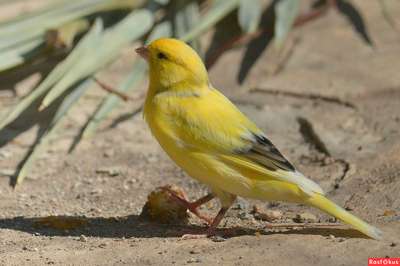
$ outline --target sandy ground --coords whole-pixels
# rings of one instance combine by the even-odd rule
[[[36,134],[37,127],[28,130],[0,149],[0,265],[182,265],[186,264],[217,265],[367,265],[367,257],[400,257],[400,35],[383,20],[377,1],[355,1],[367,20],[368,29],[374,43],[374,48],[367,46],[355,33],[345,18],[333,12],[296,30],[291,37],[291,42],[296,44],[287,63],[280,73],[271,77],[269,73],[278,59],[271,46],[260,56],[243,84],[239,85],[237,78],[246,47],[233,50],[224,54],[210,71],[212,83],[225,93],[268,134],[273,141],[302,172],[320,183],[329,197],[349,210],[383,230],[385,237],[381,242],[367,239],[355,231],[346,227],[322,229],[318,228],[274,230],[265,229],[265,222],[256,219],[251,212],[253,205],[281,211],[283,216],[278,223],[292,221],[297,214],[305,213],[318,222],[332,221],[329,217],[308,207],[282,203],[266,203],[239,199],[220,227],[237,228],[235,235],[226,236],[222,228],[219,233],[222,237],[216,239],[180,240],[181,236],[189,230],[200,230],[205,226],[193,216],[190,220],[190,226],[156,224],[141,220],[138,216],[149,192],[162,185],[173,184],[183,187],[192,200],[206,194],[207,188],[188,177],[170,161],[150,134],[140,114],[131,115],[141,103],[124,103],[103,125],[97,135],[82,142],[72,154],[66,153],[80,125],[84,124],[104,93],[95,86],[70,115],[58,138],[41,157],[24,183],[14,191],[9,185],[10,175],[21,160]],[[129,50],[126,57],[112,66],[102,77],[118,82],[129,69],[133,56]],[[52,215],[64,216],[67,221],[78,223],[77,228],[65,229],[48,228],[38,221]],[[16,101],[2,83],[0,101],[1,115]],[[25,122],[21,121],[2,133],[1,140],[16,133]],[[203,207],[202,211],[211,215],[217,211],[218,205],[214,202]],[[389,3],[393,14],[400,12],[400,4],[394,0]],[[18,83],[17,93],[25,95],[28,82]]]

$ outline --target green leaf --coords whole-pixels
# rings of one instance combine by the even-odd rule
[[[173,16],[173,25],[175,36],[179,38],[183,36],[190,30],[196,26],[200,21],[200,13],[198,3],[195,1],[177,0],[173,2],[174,6],[175,12]],[[201,47],[200,42],[198,38],[196,38],[189,42],[189,43],[197,52],[201,54]]]
[[[172,35],[172,25],[170,21],[164,21],[156,26],[150,34],[145,43],[147,45],[153,41],[162,37],[171,37]]]
[[[261,4],[259,0],[254,0],[250,1],[246,0],[241,0],[239,8],[238,17],[239,24],[243,31],[247,33],[252,33],[256,31],[260,21],[262,12],[262,8]]]
[[[26,62],[32,58],[38,53],[40,49],[37,49],[43,46],[43,41],[34,39],[34,40],[28,42],[14,48],[15,49],[5,51],[5,52],[0,53],[0,59],[1,57],[0,66],[0,72],[5,70],[10,69]]]
[[[148,10],[141,10],[133,12],[112,28],[107,30],[101,35],[90,43],[78,62],[75,63],[55,85],[48,93],[43,100],[40,108],[42,109],[48,106],[71,86],[78,81],[94,73],[109,63],[118,56],[122,48],[126,47],[131,42],[139,38],[151,28],[153,21],[153,16]]]
[[[120,97],[116,96],[117,95],[109,94],[102,102],[88,122],[82,134],[82,138],[91,137],[98,127],[100,122],[105,119],[108,115],[121,101]],[[140,81],[142,81],[145,75],[147,67],[146,63],[142,60],[135,62],[135,63],[131,72],[127,79],[118,87],[118,91],[125,92],[129,91],[133,89],[137,86]]]
[[[152,0],[158,4],[163,5],[167,5],[169,2],[169,0]]]
[[[144,1],[124,0],[116,0],[112,1],[108,0],[84,0],[82,1],[68,1],[54,5],[54,8],[46,9],[43,11],[37,11],[35,16],[30,16],[26,19],[17,20],[12,23],[7,23],[0,25],[0,50],[10,49],[16,45],[29,40],[37,38],[43,39],[47,29],[56,28],[66,23],[74,20],[97,12],[116,9],[126,7],[133,7]]]
[[[98,108],[88,122],[82,134],[83,138],[92,136],[97,129],[101,121],[105,119],[108,115],[122,100],[116,95],[110,94],[102,102]],[[146,62],[140,59],[140,61],[136,61],[133,66],[130,75],[126,79],[117,89],[122,92],[126,92],[136,88],[137,84],[144,78],[146,72],[147,66]],[[168,37],[172,36],[172,26],[169,21],[165,21],[155,26],[153,30],[148,37],[146,42],[147,44],[156,39],[163,37]]]
[[[59,80],[78,62],[80,61],[89,44],[99,35],[102,30],[102,24],[101,20],[97,20],[92,28],[82,39],[75,48],[64,61],[57,65],[53,71],[40,83],[38,87],[33,90],[29,95],[24,98],[2,119],[0,123],[0,130],[4,128],[8,124],[13,121],[27,108],[34,102],[41,97]]]
[[[277,48],[281,48],[286,38],[292,27],[294,22],[297,17],[299,12],[300,2],[299,0],[280,0],[275,6],[275,10],[276,18],[275,25],[274,38],[275,44]]]
[[[217,1],[203,17],[202,17],[200,22],[188,32],[183,36],[181,38],[182,41],[188,42],[194,39],[214,25],[220,20],[228,14],[238,7],[240,0],[231,0],[227,1]]]
[[[40,153],[46,149],[49,145],[49,141],[53,138],[61,124],[62,120],[67,113],[89,87],[90,84],[92,84],[92,80],[88,79],[79,84],[70,94],[66,96],[58,108],[51,121],[46,131],[40,138],[33,148],[31,154],[27,158],[19,171],[15,181],[15,185],[20,184],[28,174],[33,164],[37,158]]]

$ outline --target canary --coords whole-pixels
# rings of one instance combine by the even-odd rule
[[[190,46],[176,39],[163,38],[154,41],[146,46],[136,49],[137,53],[147,60],[149,67],[149,85],[144,107],[144,117],[152,133],[164,150],[187,174],[210,187],[212,193],[194,202],[188,202],[176,195],[176,199],[201,218],[209,222],[210,226],[207,233],[212,235],[237,196],[267,201],[282,201],[305,204],[315,207],[335,217],[371,238],[380,239],[382,234],[380,230],[366,223],[326,198],[320,186],[299,172],[270,141],[265,134],[230,101],[210,84],[207,71],[201,59]],[[198,207],[215,197],[220,200],[221,208],[213,221],[199,214]]]

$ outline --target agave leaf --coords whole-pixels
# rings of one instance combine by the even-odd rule
[[[182,41],[188,42],[194,39],[214,25],[220,20],[228,14],[238,7],[240,0],[231,0],[229,1],[217,1],[210,9],[201,19],[199,23],[183,36],[181,38]]]
[[[282,46],[286,38],[292,27],[295,20],[299,13],[300,1],[298,0],[280,0],[275,6],[276,21],[275,22],[274,41],[277,48],[280,49]]]
[[[106,0],[86,0],[82,1],[70,1],[53,9],[49,10],[43,14],[38,13],[38,15],[29,18],[25,20],[21,20],[14,23],[6,24],[0,27],[0,50],[8,49],[11,48],[17,44],[35,38],[42,38],[47,30],[51,28],[56,28],[63,24],[81,17],[98,12],[122,8],[132,8],[143,2],[139,0],[116,0],[112,1]]]
[[[164,21],[156,26],[151,33],[147,39],[145,43],[148,44],[154,40],[155,40],[162,37],[168,37],[172,36],[172,26],[170,21]]]
[[[249,0],[241,0],[239,8],[238,17],[239,24],[244,32],[248,33],[252,33],[256,31],[260,21],[262,12],[262,8],[261,4],[259,0],[247,1]]]
[[[90,26],[89,20],[87,18],[78,19],[67,23],[55,29],[48,30],[46,34],[46,40],[48,45],[58,48],[59,47],[64,47],[71,48],[74,40],[76,36],[83,32],[87,30]]]
[[[174,4],[175,13],[173,17],[173,23],[174,33],[178,38],[184,36],[187,32],[198,24],[200,20],[200,15],[198,3],[195,1],[177,0],[173,2]],[[200,43],[198,39],[193,39],[190,44],[197,52],[201,53],[201,48]]]
[[[121,100],[118,96],[111,94],[104,99],[88,122],[83,131],[82,136],[84,138],[92,136],[97,129],[101,121],[105,119],[112,110],[117,107]],[[135,62],[129,75],[121,85],[117,89],[122,92],[126,92],[136,88],[136,85],[144,78],[147,68],[147,64],[142,60]],[[154,40],[163,37],[168,37],[172,36],[172,24],[168,21],[164,21],[156,26],[151,33],[147,39],[146,43],[149,43]]]
[[[92,84],[92,80],[88,79],[79,84],[69,95],[67,95],[60,105],[55,113],[51,122],[45,133],[40,137],[38,141],[33,148],[31,154],[27,158],[19,171],[15,181],[15,186],[21,183],[27,175],[33,164],[37,158],[39,154],[47,148],[49,144],[49,140],[53,138],[61,124],[62,120],[67,113],[89,87],[90,84]]]
[[[108,115],[121,101],[120,97],[116,96],[117,95],[109,94],[102,102],[88,122],[82,134],[82,138],[91,137],[98,127],[100,122],[105,119]],[[137,86],[140,81],[144,78],[147,68],[146,63],[142,60],[135,62],[135,63],[131,72],[127,79],[118,87],[118,91],[125,92],[131,90]]]
[[[22,45],[16,47],[12,50],[9,50],[2,53],[0,53],[0,59],[1,57],[0,66],[0,72],[14,67],[24,63],[33,57],[39,49],[38,48],[42,47],[43,41],[41,40],[33,40],[31,41],[26,43]]]
[[[169,2],[169,0],[152,0],[158,4],[163,5],[167,5]]]
[[[112,28],[107,30],[101,35],[93,41],[88,46],[84,54],[82,53],[80,60],[73,65],[69,70],[55,85],[48,93],[43,100],[40,109],[46,108],[72,85],[78,81],[92,74],[109,63],[118,56],[122,48],[126,46],[131,42],[139,38],[151,28],[153,21],[153,16],[148,10],[141,10],[133,12]]]
[[[0,130],[4,128],[8,124],[13,121],[28,107],[40,97],[42,97],[58,80],[62,78],[65,73],[70,69],[78,62],[79,62],[85,50],[87,50],[87,46],[99,35],[102,30],[102,24],[101,20],[97,20],[92,28],[82,39],[75,48],[64,61],[57,65],[53,71],[40,83],[38,87],[33,90],[29,95],[24,98],[2,119],[0,123]]]
[[[27,13],[23,13],[14,17],[8,19],[0,22],[0,27],[1,27],[25,20],[31,19],[31,18],[39,15],[43,15],[48,12],[54,9],[63,7],[64,5],[72,1],[69,0],[55,0],[50,3],[45,6],[41,8]],[[18,1],[23,2],[21,1],[26,1],[24,0],[0,0],[0,5],[3,4],[9,4],[10,2],[14,3]]]

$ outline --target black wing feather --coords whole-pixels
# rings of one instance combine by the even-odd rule
[[[288,171],[296,171],[295,168],[281,153],[272,143],[272,142],[263,135],[252,133],[251,146],[244,151],[242,150],[240,153],[254,160],[258,163],[262,165],[270,170],[275,170],[280,169]]]

